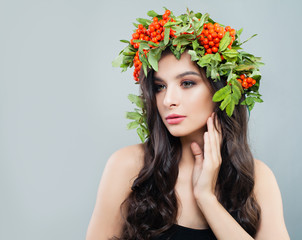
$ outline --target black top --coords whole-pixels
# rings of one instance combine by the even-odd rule
[[[211,230],[212,229],[194,229],[174,224],[173,226],[161,235],[158,237],[152,239],[154,240],[216,240],[216,238]]]

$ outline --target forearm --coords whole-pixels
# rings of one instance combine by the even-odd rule
[[[203,213],[210,227],[214,233],[217,239],[222,240],[230,240],[228,239],[237,240],[249,240],[253,239],[237,222],[226,210],[220,203],[214,195],[197,201],[199,207]]]

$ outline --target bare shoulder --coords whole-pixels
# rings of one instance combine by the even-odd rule
[[[143,144],[138,144],[134,145],[131,145],[120,149],[113,153],[108,160],[106,167],[107,168],[118,170],[123,170],[123,171],[127,170],[131,172],[135,172],[142,167],[143,163],[144,155],[144,149]]]
[[[280,194],[279,188],[275,177],[274,174],[270,168],[263,162],[257,159],[254,159],[255,167],[255,183],[254,192],[257,199],[260,204],[267,201],[269,198],[268,194],[270,195],[273,193],[279,197],[277,198],[281,197]]]
[[[283,207],[281,193],[276,179],[274,174],[270,168],[263,162],[259,160],[255,159],[255,182],[254,193],[257,201],[261,209],[260,225],[255,239],[290,239],[285,225],[283,213]]]
[[[86,240],[92,240],[96,239],[103,240],[120,235],[123,224],[123,219],[121,211],[122,202],[130,195],[132,185],[143,165],[144,153],[144,148],[142,144],[138,144],[136,145],[128,146],[118,150],[111,155],[107,162],[102,175],[99,186],[95,206],[86,235]]]
[[[274,181],[276,181],[274,174],[270,168],[263,162],[257,159],[254,159],[255,173],[255,188],[261,188],[261,185],[262,187],[264,183],[268,183]]]

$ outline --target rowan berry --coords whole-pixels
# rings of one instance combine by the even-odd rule
[[[133,33],[132,35],[133,39],[138,39],[139,38],[139,34],[137,33]]]
[[[207,51],[208,54],[211,54],[212,53],[212,49],[210,48],[208,48]]]
[[[220,32],[218,34],[218,38],[222,39],[224,35],[222,34],[224,33]]]
[[[162,16],[164,20],[167,20],[168,18],[168,14],[163,14],[163,16]]]
[[[216,47],[212,47],[212,52],[216,53],[217,51],[218,53],[218,48]]]
[[[155,31],[155,27],[154,26],[150,26],[150,28],[149,26],[150,32],[154,32]]]

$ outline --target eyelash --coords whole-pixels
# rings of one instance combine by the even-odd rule
[[[189,88],[197,84],[193,81],[184,81],[180,84],[185,86],[183,87],[185,88]],[[159,89],[166,86],[162,84],[161,84],[155,84],[155,90],[156,92],[160,92],[161,90]]]

